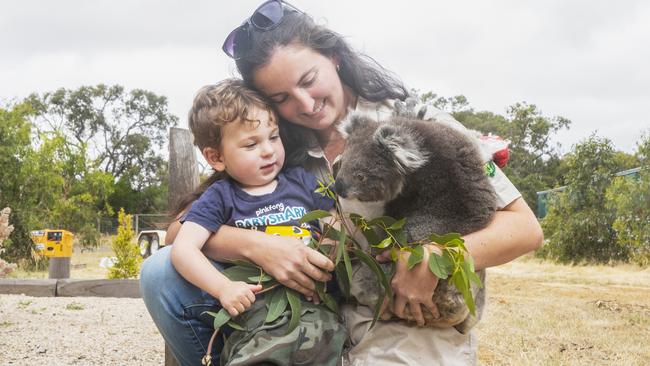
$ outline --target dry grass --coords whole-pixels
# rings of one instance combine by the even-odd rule
[[[482,323],[478,326],[480,363],[486,365],[646,365],[650,363],[650,308],[650,270],[631,266],[567,266],[545,263],[533,260],[520,260],[489,270],[488,307]]]
[[[102,237],[100,246],[92,251],[88,250],[81,251],[80,247],[76,243],[73,247],[73,254],[71,258],[71,265],[70,278],[75,279],[104,279],[108,277],[108,270],[99,266],[100,261],[102,257],[110,257],[115,256],[111,248],[111,244],[112,237],[106,236]],[[48,270],[38,271],[26,271],[18,267],[7,277],[11,278],[34,279],[48,279]]]

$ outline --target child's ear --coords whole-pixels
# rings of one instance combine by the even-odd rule
[[[224,171],[226,167],[221,154],[216,148],[207,147],[203,149],[202,153],[204,157],[210,166],[216,171],[220,172]]]

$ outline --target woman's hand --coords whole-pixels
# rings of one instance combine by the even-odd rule
[[[315,294],[315,281],[328,281],[332,278],[328,272],[334,270],[334,265],[331,260],[319,252],[308,247],[298,238],[268,235],[264,246],[258,248],[257,253],[251,255],[251,260],[262,267],[265,272],[269,274],[282,284],[299,292],[309,298],[313,298]]]
[[[429,256],[432,251],[441,252],[435,245],[429,245],[424,247],[425,248],[422,262],[421,262],[409,270],[407,264],[410,253],[401,251],[398,258],[396,272],[391,282],[394,294],[392,313],[403,319],[407,319],[406,307],[408,306],[411,314],[419,326],[426,325],[422,311],[424,306],[425,311],[429,311],[435,319],[440,316],[437,308],[433,301],[433,294],[438,283],[438,279],[430,270],[428,266],[428,260]]]

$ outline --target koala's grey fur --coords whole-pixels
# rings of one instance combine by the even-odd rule
[[[352,116],[342,128],[342,132],[347,135],[347,142],[336,178],[335,189],[339,196],[364,202],[385,201],[385,214],[398,219],[407,218],[405,229],[410,241],[424,239],[432,233],[443,234],[454,232],[468,234],[487,226],[496,211],[496,195],[486,175],[476,144],[465,134],[444,124],[410,118],[394,117],[389,120],[378,122],[366,117]],[[433,298],[440,312],[440,318],[434,320],[427,311],[427,326],[442,327],[454,326],[462,333],[466,332],[479,320],[485,301],[485,290],[476,286],[472,288],[476,302],[478,318],[471,316],[459,291],[446,280],[440,280]],[[377,302],[380,291],[374,274],[360,267],[354,276],[353,287],[357,289],[355,296],[361,304],[372,306]],[[485,274],[483,270],[477,272],[481,280],[485,282]]]

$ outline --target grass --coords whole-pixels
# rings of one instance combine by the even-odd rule
[[[488,304],[484,318],[478,326],[479,346],[479,362],[484,365],[645,365],[650,362],[650,348],[642,345],[650,344],[650,270],[631,266],[566,266],[525,259],[521,259],[488,271]]]
[[[75,279],[104,279],[108,278],[108,270],[99,266],[99,263],[102,257],[110,257],[115,256],[111,247],[112,236],[106,236],[101,239],[101,243],[98,248],[91,250],[84,250],[83,253],[78,245],[73,246],[73,253],[71,259],[71,263],[70,278]],[[24,269],[18,268],[9,274],[8,278],[29,279],[48,279],[48,270],[36,271],[25,271]]]
[[[66,310],[84,310],[85,308],[83,304],[75,302],[74,302],[67,304],[65,307]]]

